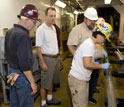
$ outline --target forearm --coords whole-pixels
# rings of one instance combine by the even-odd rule
[[[28,71],[24,71],[24,74],[30,83],[30,85],[32,89],[31,95],[34,95],[37,91],[37,86],[35,82],[34,78],[31,71],[30,70]]]
[[[30,83],[30,84],[34,84],[35,82],[34,78],[31,71],[24,71],[24,74]]]
[[[102,64],[97,64],[93,62],[91,62],[86,66],[84,67],[87,69],[92,69],[90,70],[95,69],[101,69],[102,68]]]
[[[76,51],[76,47],[72,45],[68,45],[68,48],[72,55],[74,55],[75,51]]]
[[[41,48],[39,47],[37,47],[37,53],[39,60],[41,64],[44,64],[45,62],[43,58]]]
[[[102,64],[96,64],[96,63],[92,61],[92,57],[83,57],[83,64],[86,69],[92,69],[90,70],[95,69],[101,69],[102,68]]]

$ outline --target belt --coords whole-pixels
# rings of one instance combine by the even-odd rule
[[[58,58],[59,54],[53,55],[41,54],[44,56],[51,58]]]

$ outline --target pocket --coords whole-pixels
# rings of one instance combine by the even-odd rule
[[[16,88],[21,88],[28,84],[28,81],[24,78],[26,77],[19,77],[16,81],[14,85]]]
[[[42,80],[46,81],[47,79],[48,81],[48,74],[49,76],[48,71],[41,71],[41,76]]]

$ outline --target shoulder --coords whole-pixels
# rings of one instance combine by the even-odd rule
[[[29,34],[30,33],[25,30],[21,28],[15,28],[15,30],[14,28],[12,32],[14,33],[11,35],[15,35],[15,39],[17,39],[21,41],[21,39],[27,39],[25,40],[30,39]]]
[[[82,23],[77,25],[71,30],[81,30],[79,29],[84,26],[81,25],[84,23]]]
[[[9,30],[8,33],[10,35],[11,35],[16,38],[29,38],[28,33],[28,32],[23,29],[19,28],[13,28]]]
[[[41,30],[45,28],[44,23],[40,25],[37,29],[37,30]]]
[[[92,41],[91,38],[89,38],[85,40],[81,45],[82,45],[86,47],[90,47],[92,45]]]
[[[36,30],[36,36],[38,36],[39,34],[39,36],[44,33],[45,29],[44,24],[40,25]]]

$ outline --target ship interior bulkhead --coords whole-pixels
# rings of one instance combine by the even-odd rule
[[[17,17],[16,17],[23,5],[27,4],[31,4],[35,5],[38,9],[39,13],[40,22],[37,23],[35,28],[30,32],[33,48],[32,48],[34,61],[33,68],[32,72],[38,87],[38,91],[34,96],[35,103],[34,101],[34,107],[40,107],[41,103],[40,90],[40,77],[41,79],[40,70],[41,70],[37,55],[35,44],[36,31],[37,27],[43,23],[45,19],[44,15],[45,13],[45,9],[51,6],[55,7],[56,9],[56,21],[55,23],[59,26],[60,30],[60,38],[61,44],[60,51],[60,55],[63,60],[62,64],[59,64],[60,74],[60,82],[59,87],[57,87],[54,91],[53,89],[53,94],[54,98],[60,101],[61,101],[61,105],[50,105],[50,107],[72,107],[71,95],[68,83],[68,76],[71,66],[73,56],[72,55],[69,51],[67,44],[67,42],[69,34],[73,27],[83,22],[84,20],[84,11],[89,7],[93,7],[97,9],[98,15],[99,17],[103,17],[104,18],[106,22],[110,23],[113,28],[113,32],[114,32],[113,36],[110,37],[111,42],[106,41],[104,44],[105,49],[108,54],[108,58],[107,59],[103,58],[100,60],[103,62],[109,62],[111,65],[110,69],[106,70],[104,70],[100,69],[100,72],[96,89],[99,92],[95,92],[93,96],[96,100],[98,104],[94,104],[88,103],[88,107],[124,107],[124,52],[124,0],[111,0],[111,4],[106,4],[105,5],[104,0],[59,0],[67,5],[63,8],[56,5],[55,4],[56,0],[0,0],[1,1],[0,6],[0,15],[1,13],[0,20],[0,107],[10,107],[10,97],[9,93],[10,88],[10,84],[7,84],[7,79],[8,65],[6,60],[4,56],[4,50],[2,50],[2,47],[4,47],[4,40],[7,30],[11,28],[14,23],[17,23]],[[78,13],[76,14],[72,13],[76,10]]]

